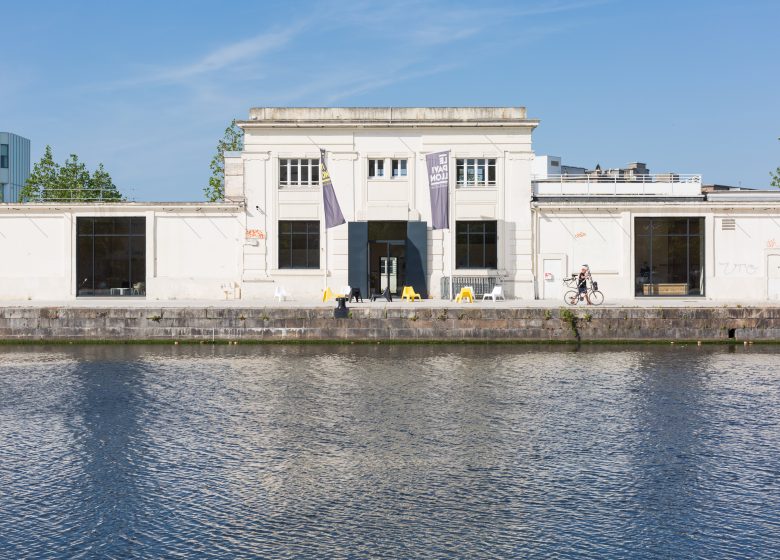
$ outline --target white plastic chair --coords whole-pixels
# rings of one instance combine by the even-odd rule
[[[494,286],[493,290],[489,293],[483,294],[483,301],[487,299],[487,298],[491,298],[494,302],[498,299],[506,300],[503,293],[503,286]]]
[[[286,300],[287,298],[292,299],[290,295],[288,294],[284,288],[285,287],[277,286],[275,289],[274,298],[281,302]]]

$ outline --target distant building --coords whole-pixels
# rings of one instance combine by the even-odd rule
[[[717,184],[709,184],[705,185],[702,185],[702,192],[705,193],[725,192],[736,191],[753,191],[757,189],[755,189],[738,186],[725,185]]]
[[[541,180],[560,177],[575,178],[579,175],[583,180],[610,181],[617,179],[628,181],[640,181],[645,177],[650,175],[650,171],[645,163],[637,162],[630,163],[624,168],[614,168],[602,169],[598,163],[593,170],[582,166],[564,165],[560,156],[535,155],[533,162],[533,178]],[[677,178],[677,174],[670,173],[657,176],[659,177],[668,177],[668,182],[674,182]]]
[[[14,203],[19,201],[20,192],[30,173],[30,140],[10,132],[0,132],[0,202]]]

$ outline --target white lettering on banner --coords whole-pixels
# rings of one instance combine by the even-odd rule
[[[431,170],[432,172],[429,177],[430,183],[435,183],[447,179],[448,169],[448,165],[445,163],[441,163],[443,164],[437,166],[433,166]],[[440,158],[440,162],[443,160]],[[446,158],[443,159],[446,160]]]

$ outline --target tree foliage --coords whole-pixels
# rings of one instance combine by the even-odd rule
[[[780,167],[779,167],[774,171],[776,172],[770,172],[770,176],[772,177],[771,183],[770,183],[772,187],[780,188]]]
[[[84,163],[80,161],[76,154],[70,154],[69,158],[61,165],[57,164],[54,160],[51,148],[48,144],[40,161],[36,163],[20,194],[21,200],[25,202],[61,202],[80,201],[87,202],[122,201],[123,197],[102,164],[91,174]]]
[[[208,184],[203,190],[206,200],[210,202],[215,202],[224,200],[225,189],[224,168],[224,153],[227,151],[242,151],[244,146],[244,135],[243,130],[236,125],[236,121],[234,118],[225,130],[223,137],[218,141],[216,152],[210,163],[211,175],[209,179]]]

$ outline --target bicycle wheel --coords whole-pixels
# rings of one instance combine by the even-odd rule
[[[603,303],[604,299],[603,293],[597,290],[594,290],[589,294],[590,300],[593,305],[600,305]]]
[[[579,292],[576,290],[570,290],[565,293],[564,298],[565,303],[569,305],[576,305],[579,300]]]

